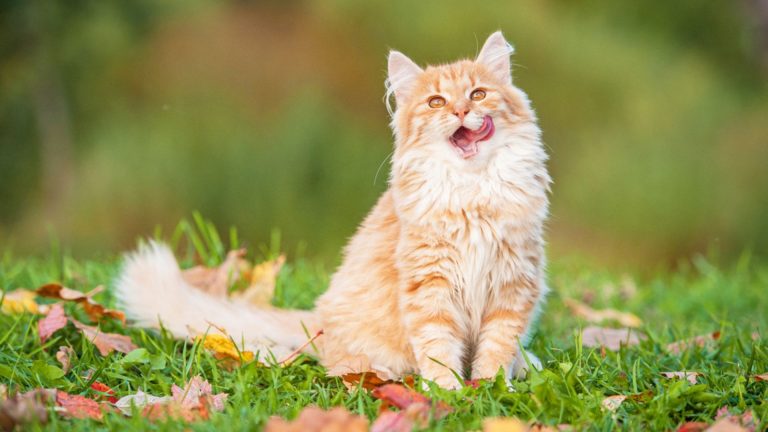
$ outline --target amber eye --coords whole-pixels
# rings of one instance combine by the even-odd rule
[[[429,99],[428,103],[431,108],[440,108],[446,105],[446,101],[443,97],[439,96],[434,96]]]
[[[482,100],[486,97],[486,93],[484,90],[480,89],[475,89],[470,95],[470,99],[474,101],[478,101]]]

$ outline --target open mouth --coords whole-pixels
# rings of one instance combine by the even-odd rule
[[[489,139],[494,135],[495,127],[491,116],[487,115],[483,118],[483,124],[476,130],[472,130],[462,126],[457,129],[450,137],[449,139],[462,158],[467,159],[475,156],[478,152],[478,143]]]

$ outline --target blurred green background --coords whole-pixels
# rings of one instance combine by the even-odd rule
[[[150,235],[158,224],[167,232],[196,209],[221,227],[236,226],[251,245],[267,240],[273,228],[281,229],[284,246],[334,263],[341,247],[386,186],[392,141],[383,100],[386,54],[390,48],[400,49],[420,63],[443,62],[474,55],[487,34],[499,28],[516,47],[514,79],[530,96],[539,115],[555,179],[549,237],[552,258],[575,255],[609,265],[636,268],[664,265],[712,247],[728,258],[747,250],[764,255],[768,250],[768,4],[765,0],[616,2],[611,0],[449,1],[368,1],[56,0],[3,0],[0,9],[0,245],[25,253],[45,251],[53,236],[80,255],[108,254],[134,246],[137,236]]]

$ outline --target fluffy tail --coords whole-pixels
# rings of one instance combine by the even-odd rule
[[[298,348],[307,340],[306,329],[311,332],[317,330],[317,317],[312,311],[266,309],[258,309],[246,304],[212,296],[188,284],[183,278],[178,264],[172,252],[166,245],[153,242],[126,257],[124,266],[116,284],[116,295],[120,306],[139,326],[158,327],[160,323],[176,337],[185,338],[214,330],[212,326],[225,329],[239,345],[240,340],[245,341],[245,349],[259,351],[264,356],[268,350],[278,359]]]

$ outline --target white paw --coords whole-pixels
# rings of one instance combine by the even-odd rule
[[[508,379],[524,379],[529,369],[529,361],[531,366],[537,370],[542,370],[542,364],[539,358],[529,351],[525,350],[518,351],[518,353],[510,368],[508,375]],[[525,361],[527,356],[528,362]]]

